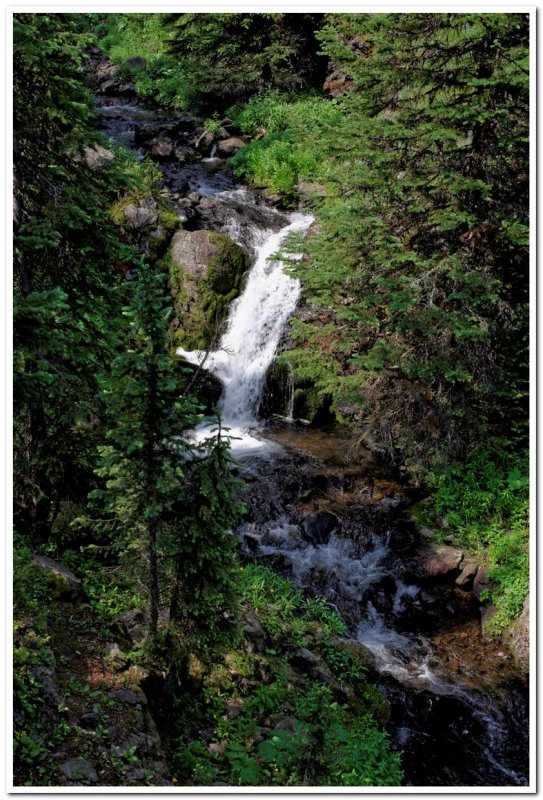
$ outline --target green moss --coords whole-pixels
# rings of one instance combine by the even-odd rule
[[[286,415],[288,411],[288,405],[290,397],[291,385],[291,369],[287,363],[283,363],[276,360],[275,359],[267,370],[264,389],[260,408],[259,412],[261,416],[268,417],[273,414]]]
[[[304,383],[303,385],[299,385],[295,388],[293,400],[293,416],[298,419],[304,419],[316,426],[331,424],[334,420],[334,416],[331,410],[331,397],[328,395],[322,395],[314,385]]]
[[[207,281],[211,292],[229,296],[234,289],[238,294],[242,285],[244,273],[249,269],[250,261],[247,252],[228,237],[216,232],[209,232],[209,240],[217,249],[217,253],[209,260]]]
[[[175,344],[189,350],[198,349],[205,349],[218,339],[227,316],[231,302],[238,297],[242,289],[244,276],[250,264],[249,256],[242,248],[225,235],[214,232],[208,232],[209,241],[216,249],[216,253],[209,259],[207,276],[195,279],[183,274],[182,270],[172,262],[171,255],[167,261],[170,280],[170,288],[175,299],[175,307],[180,326],[174,333]]]

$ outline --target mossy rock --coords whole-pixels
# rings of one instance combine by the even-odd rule
[[[303,419],[308,421],[312,425],[316,427],[321,427],[335,423],[335,417],[331,408],[332,403],[332,399],[330,395],[321,395],[317,390],[315,386],[309,384],[295,385],[293,404],[293,415],[295,419]]]
[[[144,252],[151,262],[155,262],[165,255],[175,230],[181,225],[179,217],[165,205],[161,199],[140,191],[131,193],[116,202],[110,209],[110,215],[115,224],[122,227],[126,241],[135,245]]]
[[[259,416],[265,418],[269,417],[274,414],[285,416],[288,414],[292,387],[292,374],[289,365],[275,360],[269,366],[266,374],[262,398],[259,410]]]
[[[212,345],[219,337],[231,303],[241,292],[245,275],[250,265],[250,258],[247,252],[224,234],[206,230],[192,231],[180,230],[174,235],[169,256],[170,287],[173,295],[177,321],[175,325],[175,343],[187,349],[204,349]]]

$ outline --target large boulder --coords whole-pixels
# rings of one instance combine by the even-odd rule
[[[244,276],[250,265],[249,254],[231,239],[223,234],[205,230],[190,231],[178,230],[172,239],[171,254],[172,269],[171,273],[176,316],[179,321],[177,342],[186,349],[203,349],[209,346],[216,337],[225,318],[231,301],[237,297],[242,287]]]
[[[237,137],[233,137],[225,139],[219,140],[217,144],[217,154],[221,157],[225,158],[234,155],[239,150],[245,147],[246,143],[241,139]]]
[[[460,571],[460,566],[463,560],[463,554],[461,550],[445,545],[436,544],[419,548],[417,552],[417,560],[415,566],[415,571],[416,577],[425,578],[439,578],[452,579],[457,577]]]
[[[279,230],[288,224],[288,218],[284,215],[267,207],[263,204],[257,205],[231,199],[226,203],[217,198],[211,197],[201,197],[196,207],[196,211],[201,221],[201,227],[214,230],[222,230],[226,224],[233,224],[236,228],[236,238],[241,245],[253,253],[255,249],[254,226],[271,230]]]

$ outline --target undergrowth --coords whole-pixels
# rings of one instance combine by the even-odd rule
[[[176,783],[192,782],[196,785],[271,786],[315,785],[320,786],[379,786],[398,785],[402,778],[398,755],[391,752],[388,736],[383,729],[388,717],[388,704],[367,678],[365,663],[347,648],[342,650],[334,637],[345,632],[344,625],[322,598],[306,598],[289,582],[265,567],[250,565],[240,568],[240,592],[245,613],[258,617],[264,639],[258,652],[245,648],[231,651],[205,675],[201,692],[178,700],[180,729],[190,720],[192,725],[211,733],[211,742],[178,733],[170,738],[170,758]],[[290,663],[300,648],[310,648],[318,656],[324,676],[318,679],[292,671]]]
[[[436,514],[444,518],[458,545],[472,553],[488,566],[490,575],[495,584],[483,597],[499,609],[490,624],[490,631],[497,633],[508,625],[521,610],[529,589],[529,499],[528,490],[529,482],[527,456],[510,453],[499,439],[475,450],[465,462],[452,464],[438,473],[433,474],[431,481],[435,490],[433,501]]]

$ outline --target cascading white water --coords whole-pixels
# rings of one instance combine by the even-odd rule
[[[218,350],[207,355],[201,351],[188,352],[179,347],[177,352],[193,363],[200,364],[205,360],[205,366],[220,379],[224,387],[221,403],[224,424],[236,431],[253,427],[257,424],[258,407],[267,369],[273,359],[284,327],[295,308],[300,292],[300,282],[284,273],[282,260],[273,258],[289,234],[305,234],[314,219],[309,214],[294,213],[290,217],[289,224],[277,232],[268,234],[258,248],[255,263],[249,274],[244,292],[232,305],[226,330],[221,339]],[[298,254],[289,254],[289,258],[298,258]]]

